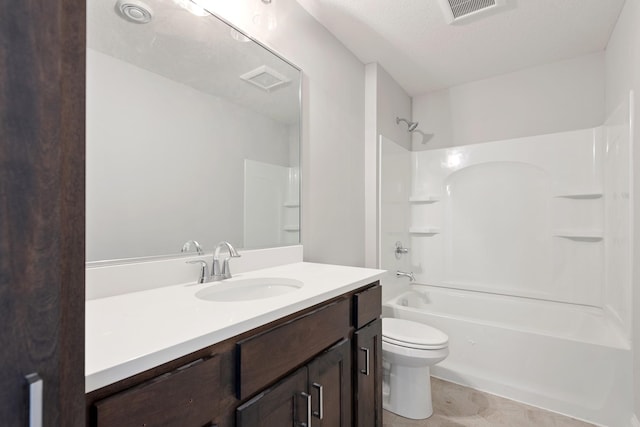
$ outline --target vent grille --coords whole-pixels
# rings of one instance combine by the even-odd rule
[[[512,0],[438,0],[444,15],[445,21],[449,24],[468,23],[476,21],[476,18],[482,18],[504,10],[508,10],[507,5],[509,3],[513,6]]]
[[[450,6],[453,14],[454,19],[460,18],[478,11],[496,6],[496,0],[448,0]]]
[[[261,66],[253,70],[240,76],[240,78],[268,92],[287,85],[289,84],[291,80],[282,74],[267,66]]]

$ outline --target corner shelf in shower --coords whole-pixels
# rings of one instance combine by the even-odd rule
[[[568,239],[572,240],[597,242],[602,240],[604,236],[603,230],[596,229],[584,230],[571,230],[568,229],[564,230],[554,230],[554,236]]]
[[[422,235],[426,235],[430,236],[438,234],[441,232],[440,229],[433,227],[412,227],[410,228],[409,229],[409,233],[412,234]]]
[[[587,199],[597,199],[603,196],[603,192],[576,192],[574,193],[566,193],[558,194],[554,195],[555,198],[576,199],[574,200]]]
[[[299,202],[297,201],[287,201],[283,203],[283,207],[290,208],[296,208],[300,206]]]
[[[435,195],[423,195],[421,196],[412,196],[409,198],[409,202],[412,203],[434,203],[440,201],[440,197]]]
[[[297,225],[285,225],[283,228],[284,231],[289,232],[298,232],[300,229],[301,228]]]

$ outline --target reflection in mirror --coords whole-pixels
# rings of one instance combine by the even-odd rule
[[[193,3],[169,0],[128,1],[143,8],[125,17],[116,1],[88,1],[87,102],[86,240],[88,261],[110,260],[179,254],[187,241],[196,240],[206,253],[220,240],[228,240],[237,247],[249,248],[269,247],[299,243],[299,194],[300,70],[208,13],[183,7]],[[146,23],[135,22],[137,17],[146,16],[151,20]]]

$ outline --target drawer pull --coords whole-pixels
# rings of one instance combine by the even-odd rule
[[[370,370],[369,368],[370,364],[370,351],[369,349],[365,347],[361,347],[360,350],[365,352],[365,368],[364,370],[360,370],[361,373],[367,376],[369,376]]]
[[[43,379],[36,373],[32,373],[25,377],[29,385],[29,427],[42,427],[43,423]]]
[[[323,387],[322,385],[317,383],[313,383],[312,386],[318,389],[318,407],[319,405],[318,411],[314,411],[313,415],[320,419],[321,420],[323,420]]]
[[[301,392],[301,396],[305,398],[306,400],[306,423],[301,423],[301,427],[311,427],[312,411],[312,399],[311,394],[309,394],[305,392]]]

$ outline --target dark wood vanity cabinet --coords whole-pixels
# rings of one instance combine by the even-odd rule
[[[381,312],[381,286],[374,286],[354,294],[354,318],[353,322],[356,329],[353,336],[353,344],[354,402],[353,406],[354,412],[354,427],[382,427],[382,322],[380,318]]]
[[[352,403],[351,384],[351,349],[350,340],[345,339],[317,357],[305,366],[239,407],[237,411],[237,427],[281,427],[285,426],[352,427],[351,408]]]
[[[270,328],[263,332],[237,342],[237,397],[243,400],[269,385],[289,372],[294,368],[304,364],[337,342],[345,338],[349,338],[352,329],[349,316],[350,306],[348,298],[343,298],[324,305],[280,325]]]
[[[200,359],[124,391],[96,402],[94,406],[96,423],[101,427],[144,426],[210,426],[215,425],[213,421],[218,415],[217,395],[219,391],[219,358],[215,356],[207,359]]]
[[[237,410],[237,427],[259,426],[264,427],[279,427],[308,425],[308,412],[304,407],[309,405],[306,392],[307,388],[307,370],[303,368],[295,372],[241,406]]]
[[[166,427],[298,427],[311,425],[315,427],[382,427],[381,382],[381,286],[377,282],[369,285],[147,371],[87,394],[87,425],[91,427],[161,426]]]
[[[354,427],[382,427],[382,379],[381,375],[382,369],[382,319],[377,319],[361,329],[357,330],[354,335],[354,363],[355,367],[354,398],[354,410],[355,417]]]
[[[346,427],[352,425],[352,379],[351,340],[344,340],[339,343],[312,361],[308,366],[308,375],[309,393],[312,398],[312,416],[313,426],[322,427]]]

